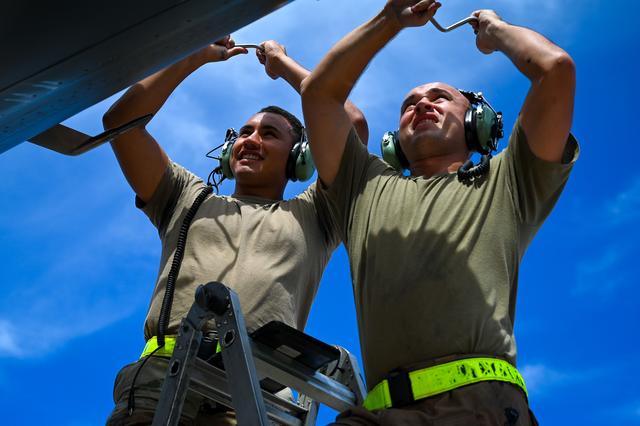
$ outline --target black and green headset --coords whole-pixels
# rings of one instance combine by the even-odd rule
[[[302,129],[300,140],[296,142],[290,152],[285,171],[287,179],[294,181],[305,181],[311,178],[315,171],[315,167],[304,129]],[[219,168],[225,178],[230,179],[234,178],[230,163],[233,146],[237,139],[238,135],[234,128],[229,128],[226,133],[219,160]]]
[[[501,112],[496,112],[486,100],[481,92],[460,91],[469,101],[470,105],[465,114],[464,122],[465,140],[468,148],[482,155],[480,164],[475,166],[470,159],[458,170],[458,176],[460,180],[467,181],[481,176],[488,172],[491,153],[497,149],[498,140],[503,137],[503,121]],[[409,168],[409,163],[400,146],[398,130],[391,132],[386,132],[381,143],[381,151],[384,160],[396,170],[401,171]]]

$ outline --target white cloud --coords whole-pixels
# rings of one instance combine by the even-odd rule
[[[593,295],[594,293],[600,296],[610,296],[618,287],[626,282],[626,277],[618,272],[625,269],[620,267],[629,251],[616,247],[605,247],[596,258],[590,258],[580,262],[577,265],[577,273],[576,284],[573,289],[573,294],[579,296],[587,294]]]
[[[578,371],[563,369],[562,370],[540,363],[523,365],[519,370],[525,381],[529,393],[535,395],[544,395],[553,393],[558,388],[570,386],[575,386],[580,383],[593,382],[606,375],[605,371],[601,369],[582,369]]]
[[[580,219],[578,234],[589,236],[590,246],[596,248],[595,253],[591,252],[588,257],[576,262],[576,282],[572,291],[574,296],[596,295],[602,297],[613,297],[620,288],[633,282],[638,271],[638,264],[632,260],[635,255],[637,244],[630,230],[635,227],[639,217],[640,207],[640,178],[636,178],[626,188],[593,206],[593,201],[588,209],[578,203],[574,208],[575,212],[571,216]],[[605,243],[598,243],[603,239]]]
[[[635,399],[629,402],[622,403],[621,405],[610,407],[604,407],[599,414],[601,418],[605,419],[609,422],[616,420],[617,424],[636,424],[636,422],[640,421],[640,400]]]
[[[605,211],[607,216],[606,220],[611,226],[615,226],[633,223],[637,223],[640,213],[640,178],[636,178],[630,185],[612,198],[606,205]]]
[[[152,226],[143,224],[146,220],[129,205],[125,208],[117,206],[105,209],[100,207],[83,212],[94,217],[94,221],[79,226],[81,232],[64,235],[55,235],[55,225],[38,236],[37,226],[34,236],[25,231],[21,236],[28,246],[41,239],[48,240],[46,245],[37,246],[39,262],[31,262],[30,267],[16,274],[11,287],[0,303],[0,357],[41,357],[65,345],[69,340],[96,332],[146,307],[157,267],[158,244]],[[59,211],[77,211],[83,200],[69,200]],[[23,223],[33,223],[33,216],[26,215]],[[53,205],[44,204],[40,207],[46,211],[53,209]],[[30,229],[18,221],[17,229]],[[58,226],[74,226],[63,221]],[[24,260],[19,258],[17,269]],[[71,214],[70,222],[78,216]]]
[[[21,350],[16,342],[15,334],[14,328],[10,322],[5,320],[0,320],[0,357],[3,355],[9,355],[7,356],[17,357],[21,355]]]
[[[562,385],[571,380],[569,375],[555,370],[542,364],[533,364],[524,366],[519,370],[525,380],[528,391],[532,393],[542,393],[549,388]]]

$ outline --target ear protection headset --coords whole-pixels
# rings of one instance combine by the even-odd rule
[[[464,116],[465,141],[469,150],[480,153],[482,157],[479,165],[474,165],[470,159],[458,170],[458,178],[462,181],[469,181],[474,178],[478,178],[488,172],[491,153],[496,150],[498,140],[503,137],[503,121],[501,112],[496,112],[485,99],[481,92],[477,93],[459,90],[469,101],[470,105]],[[400,146],[398,130],[391,132],[386,132],[381,143],[381,148],[383,159],[396,170],[401,171],[409,168],[409,164]]]
[[[285,172],[287,179],[294,181],[305,181],[311,178],[315,170],[315,166],[311,154],[307,139],[305,130],[303,128],[301,136],[299,141],[295,143],[289,154]],[[226,179],[233,179],[234,177],[230,162],[232,154],[233,147],[238,137],[237,133],[234,128],[229,128],[226,133],[219,160],[219,168]]]

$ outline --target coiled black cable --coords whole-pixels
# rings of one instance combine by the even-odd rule
[[[492,158],[491,154],[486,154],[481,156],[481,160],[478,165],[474,165],[473,160],[468,160],[458,169],[457,174],[458,179],[462,182],[469,182],[474,179],[476,179],[488,173],[490,169],[490,159]]]
[[[184,218],[179,234],[175,251],[166,286],[157,326],[157,341],[159,347],[163,347],[165,343],[165,334],[169,323],[175,289],[175,284],[182,262],[190,225],[197,211],[201,204],[208,195],[212,193],[214,187],[207,185],[196,198]]]
[[[135,408],[135,384],[138,377],[147,360],[161,348],[165,346],[165,333],[167,329],[170,318],[175,288],[176,281],[181,265],[187,240],[188,231],[195,215],[200,206],[206,197],[213,192],[213,186],[208,184],[198,195],[184,217],[179,234],[172,263],[168,277],[157,326],[157,341],[158,347],[145,358],[138,368],[134,377],[129,391],[128,406],[128,413],[131,417]]]

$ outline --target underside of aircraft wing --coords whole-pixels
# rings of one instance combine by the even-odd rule
[[[71,0],[56,2],[25,0],[3,3],[3,13],[0,17],[0,46],[3,62],[0,78],[0,153],[55,126],[62,121],[183,57],[203,46],[264,16],[293,0],[112,0],[108,2],[99,2]]]

